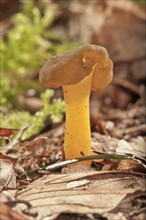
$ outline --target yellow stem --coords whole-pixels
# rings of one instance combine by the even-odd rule
[[[77,84],[73,85],[69,85],[63,86],[64,97],[66,106],[66,126],[65,133],[64,150],[66,159],[71,159],[84,156],[91,155],[91,134],[90,127],[89,106],[89,99],[91,88],[92,77],[92,73],[89,75],[80,82]],[[89,164],[89,161],[85,163]]]

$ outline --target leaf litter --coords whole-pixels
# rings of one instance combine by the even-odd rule
[[[119,139],[119,136],[114,135],[108,136],[95,131],[92,132],[92,147],[95,157],[101,157],[100,161],[94,158],[91,170],[82,172],[76,171],[76,173],[61,174],[61,168],[60,163],[66,163],[69,161],[63,162],[63,153],[64,123],[60,126],[45,133],[33,140],[26,141],[20,144],[19,147],[10,149],[7,153],[1,153],[2,168],[6,160],[11,168],[5,182],[7,182],[12,174],[15,176],[15,184],[10,186],[14,189],[9,192],[9,187],[7,184],[3,184],[2,193],[6,190],[9,194],[5,195],[5,199],[2,200],[5,205],[10,201],[16,204],[9,203],[10,209],[23,216],[27,219],[60,219],[64,219],[68,216],[81,219],[104,219],[109,220],[118,219],[124,219],[133,218],[136,216],[143,215],[143,205],[146,198],[145,193],[145,146],[145,140],[144,136],[140,136],[136,137],[131,135],[131,139]],[[113,121],[116,123],[117,129],[122,132],[118,126],[119,120]],[[43,170],[42,167],[48,168],[54,166],[52,170]],[[125,160],[118,160],[118,155],[121,155],[121,159],[125,157]],[[123,204],[126,204],[129,208],[129,213]],[[135,214],[135,204],[138,205]],[[101,158],[104,154],[106,157]],[[28,207],[25,203],[29,203]],[[135,203],[133,207],[131,205]]]
[[[95,117],[91,116],[94,120],[92,126],[92,149],[97,155],[104,154],[121,154],[135,159],[133,160],[121,160],[103,158],[99,160],[94,160],[92,170],[87,172],[62,174],[61,169],[50,171],[44,170],[37,172],[42,167],[48,167],[54,164],[59,164],[63,159],[64,124],[43,134],[35,139],[23,142],[19,144],[19,136],[14,136],[14,142],[10,142],[7,149],[0,154],[1,162],[1,195],[6,191],[5,198],[1,200],[0,215],[1,219],[5,218],[13,220],[20,219],[50,219],[65,220],[70,219],[75,220],[79,219],[118,220],[143,220],[146,218],[145,213],[145,203],[146,199],[145,188],[145,160],[146,156],[145,151],[146,130],[145,123],[145,115],[144,98],[142,86],[134,84],[141,81],[144,73],[143,68],[137,64],[143,60],[137,60],[132,56],[138,54],[133,52],[136,45],[143,43],[142,39],[137,37],[138,42],[131,45],[133,41],[127,41],[130,46],[131,50],[123,49],[124,44],[119,34],[121,32],[116,30],[114,23],[117,19],[109,20],[110,30],[106,28],[109,33],[104,36],[104,27],[100,34],[102,36],[97,36],[99,41],[103,40],[102,44],[106,43],[106,35],[109,36],[110,31],[118,39],[118,43],[114,40],[114,47],[111,51],[118,61],[114,60],[115,66],[115,71],[119,78],[122,71],[127,71],[127,79],[122,79],[115,78],[113,81],[113,86],[110,90],[109,95],[117,108],[106,104],[110,103],[110,99],[103,98],[105,103],[101,103],[101,109],[100,114]],[[118,55],[114,52],[119,50],[115,47],[122,48]],[[132,27],[136,27],[133,23],[133,17],[130,21]],[[125,55],[130,57],[128,61],[124,61]],[[131,71],[135,76],[135,83],[131,76]],[[114,14],[115,18],[121,9]],[[115,93],[117,97],[117,91],[120,98],[115,98]],[[123,3],[123,8],[126,7],[127,3]],[[25,178],[19,178],[25,173]],[[127,34],[131,33],[126,29]],[[136,74],[140,71],[143,74]],[[140,28],[140,18],[138,25]],[[128,70],[124,70],[127,65]],[[110,96],[113,91],[114,96]],[[119,58],[122,53],[124,56]],[[99,113],[97,109],[94,111]],[[123,21],[119,20],[125,25]]]
[[[99,162],[102,168],[110,162],[112,165],[110,168],[104,170],[102,169],[93,169],[92,171],[79,173],[60,174],[60,171],[55,171],[49,172],[47,176],[43,174],[33,173],[35,174],[24,179],[28,184],[27,188],[24,183],[19,182],[20,180],[19,175],[17,175],[17,185],[21,186],[22,185],[24,189],[18,190],[14,197],[14,201],[24,201],[31,204],[31,208],[26,207],[26,205],[18,202],[15,206],[15,210],[26,216],[29,219],[55,219],[66,213],[82,215],[89,219],[94,219],[94,215],[97,214],[103,218],[111,215],[111,219],[119,213],[118,207],[127,199],[133,198],[133,200],[145,192],[144,168],[140,168],[139,170],[136,164],[136,169],[132,171],[127,168],[125,173],[119,161],[113,159],[109,160],[104,159]],[[62,146],[56,146],[53,142],[53,134],[55,134],[55,144],[56,140],[57,132],[52,132],[52,139],[45,137],[39,137],[36,139],[31,141],[27,141],[21,144],[19,150],[19,162],[25,171],[32,171],[37,168],[45,165],[49,167],[51,164],[55,164],[61,162],[61,157],[58,157],[58,149],[61,156]],[[96,132],[96,136],[93,132],[92,137],[94,151],[102,153],[104,153],[107,148],[102,146],[108,145],[110,151],[115,152],[120,146],[122,150],[123,141],[118,144],[120,140],[115,138],[109,138]],[[123,219],[130,214],[122,212],[118,216]],[[98,149],[99,142],[95,144],[98,135],[98,140],[102,140]],[[61,126],[57,130],[63,130],[65,126]],[[123,146],[123,156],[127,155]],[[132,156],[132,147],[129,147],[131,154]],[[133,154],[134,155],[138,154],[136,150]],[[144,157],[143,151],[140,156]],[[131,144],[126,141],[127,146]],[[124,169],[128,165],[123,165]],[[59,140],[61,132],[59,132]],[[12,151],[10,155],[14,155]],[[133,209],[131,209],[131,213],[133,213]],[[123,160],[124,162],[129,160]],[[132,168],[132,165],[128,166]],[[141,140],[142,136],[139,140]],[[115,167],[113,167],[114,163]]]
[[[61,168],[69,162],[64,160],[63,153],[64,130],[65,128],[64,123],[32,140],[29,140],[21,143],[17,143],[17,147],[11,147],[10,141],[8,150],[2,151],[0,155],[1,161],[1,170],[2,171],[1,179],[6,181],[1,181],[1,199],[2,203],[0,216],[9,216],[9,213],[16,212],[15,215],[22,215],[19,219],[59,219],[78,219],[123,220],[127,219],[138,220],[145,214],[144,203],[146,199],[145,190],[145,138],[144,133],[139,130],[137,136],[132,132],[129,136],[125,135],[124,130],[128,129],[130,125],[135,126],[135,120],[143,122],[144,113],[142,109],[135,106],[128,111],[122,110],[120,114],[118,109],[112,113],[111,107],[102,122],[102,127],[103,134],[97,130],[97,124],[92,131],[92,149],[94,153],[92,169],[88,171],[84,171],[74,170],[75,173],[61,173]],[[143,113],[141,118],[139,118],[140,112]],[[108,121],[113,122],[107,125],[106,124]],[[104,130],[109,129],[110,133]]]

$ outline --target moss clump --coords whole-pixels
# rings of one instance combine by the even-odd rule
[[[28,126],[27,128],[24,132],[21,138],[21,140],[24,140],[29,138],[41,132],[44,127],[46,122],[48,119],[49,118],[51,119],[53,123],[57,123],[61,121],[63,117],[63,114],[65,110],[65,106],[64,101],[63,101],[60,99],[53,99],[52,103],[51,100],[54,94],[53,92],[54,91],[49,89],[42,93],[43,107],[41,110],[32,115],[28,112],[22,111],[11,112],[9,115],[8,113],[5,117],[1,112],[0,117],[1,123],[1,127],[10,128],[20,128],[26,124],[27,122]]]

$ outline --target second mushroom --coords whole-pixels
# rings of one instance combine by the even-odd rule
[[[66,106],[66,123],[64,145],[64,151],[66,159],[71,159],[79,157],[91,155],[91,138],[89,104],[89,99],[91,90],[97,90],[105,88],[112,80],[113,72],[113,65],[111,60],[109,57],[106,49],[102,47],[95,45],[89,44],[68,52],[62,55],[56,56],[48,60],[43,66],[40,71],[40,82],[47,87],[54,88],[63,87],[64,98]]]

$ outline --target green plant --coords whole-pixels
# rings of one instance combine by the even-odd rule
[[[45,38],[45,34],[46,30],[51,24],[54,18],[55,10],[53,5],[46,7],[44,11],[42,16],[40,11],[35,5],[33,0],[28,0],[24,5],[22,12],[16,13],[12,19],[13,23],[13,27],[8,34],[5,41],[1,39],[1,43],[2,72],[12,72],[16,74],[20,74],[22,75],[27,74],[31,71],[37,70],[42,62],[48,57],[49,51],[51,48],[52,44]]]
[[[3,72],[2,71],[0,78],[0,87],[1,85],[0,94],[0,104],[1,110],[5,112],[6,111],[9,109],[11,109],[15,102],[15,106],[18,106],[19,104],[17,99],[15,99],[16,95],[15,82],[14,80],[10,80],[6,74],[5,76]]]
[[[2,114],[0,114],[1,126],[7,128],[20,128],[26,123],[28,123],[28,127],[23,134],[21,138],[21,140],[24,140],[29,138],[41,132],[45,125],[45,124],[49,117],[52,121],[53,123],[57,123],[61,121],[63,116],[63,112],[65,111],[65,107],[64,102],[60,99],[53,99],[52,103],[51,100],[54,94],[53,90],[48,89],[40,96],[42,96],[43,104],[44,104],[42,109],[34,114],[35,115],[31,115],[29,112],[21,111],[23,112],[16,111],[18,112],[13,112],[10,114],[6,116],[5,116]]]
[[[15,75],[16,74],[11,73],[7,73],[1,72],[0,77],[0,85],[1,89],[0,90],[0,110],[4,112],[8,112],[14,109],[21,110],[20,98],[24,93],[26,91],[31,88],[32,89],[36,90],[41,93],[42,89],[39,84],[40,83],[26,78],[24,76],[23,78]]]
[[[144,6],[146,6],[146,0],[136,0],[138,3]]]
[[[28,88],[32,88],[41,91],[40,86],[38,81],[34,83],[34,82],[28,79],[28,75],[33,72],[37,72],[42,64],[47,59],[52,55],[64,52],[65,50],[73,48],[75,44],[55,36],[50,30],[51,25],[55,16],[56,4],[45,4],[43,0],[41,2],[41,6],[42,7],[38,8],[35,0],[26,0],[23,4],[21,12],[15,14],[12,19],[13,26],[8,33],[5,40],[3,39],[0,40],[0,48],[1,66],[0,70],[1,74],[1,104],[1,108],[8,112],[9,110],[17,108],[17,109],[21,109],[19,98]]]

